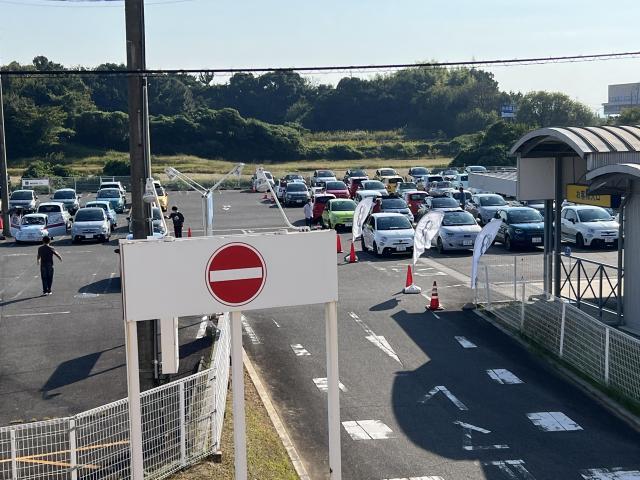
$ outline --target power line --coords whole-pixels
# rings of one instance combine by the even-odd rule
[[[142,75],[146,76],[163,75],[180,75],[204,73],[223,75],[240,73],[295,72],[303,74],[315,74],[349,72],[387,72],[410,68],[435,68],[508,66],[537,65],[556,63],[571,63],[615,60],[640,57],[640,51],[598,54],[541,57],[461,61],[361,65],[325,66],[293,67],[267,67],[225,68],[207,67],[188,69],[100,70],[74,69],[52,70],[15,70],[11,69],[1,70],[2,74],[8,76],[67,76],[71,75],[88,76],[100,75],[109,76],[119,76]]]

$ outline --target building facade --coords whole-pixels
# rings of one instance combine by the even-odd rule
[[[624,108],[640,107],[640,82],[638,83],[634,83],[610,85],[608,87],[608,102],[603,104],[604,108],[604,113],[606,116],[613,115],[619,115]]]

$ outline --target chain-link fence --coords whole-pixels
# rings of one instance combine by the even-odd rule
[[[480,265],[477,286],[477,299],[502,325],[526,338],[552,355],[560,359],[593,381],[640,405],[640,340],[595,319],[566,300],[545,294],[534,274],[531,280],[525,274],[513,277],[514,264],[526,263],[531,260],[520,260],[524,257],[513,257],[510,265],[497,265],[495,260]]]
[[[74,480],[128,479],[130,474],[128,400],[124,399],[70,417],[0,428],[0,480],[33,480],[37,479]],[[143,451],[145,478],[160,479],[219,450],[224,415],[229,374],[230,331],[228,315],[223,315],[218,322],[218,338],[213,363],[210,368],[191,376],[141,393],[142,412]]]

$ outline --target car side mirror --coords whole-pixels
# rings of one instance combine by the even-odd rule
[[[572,218],[573,219],[569,219],[570,222],[574,224],[576,223],[576,220]]]
[[[481,224],[481,220],[478,218],[476,218],[476,222],[479,226]]]

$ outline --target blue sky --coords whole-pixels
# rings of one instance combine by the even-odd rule
[[[441,0],[322,0],[148,0],[146,10],[147,40],[147,63],[150,68],[245,67],[256,66],[299,66],[341,64],[401,63],[426,60],[442,61],[599,53],[640,50],[640,2],[636,0],[619,0],[615,3],[598,0]],[[64,64],[93,66],[105,62],[125,62],[124,2],[77,3],[67,5],[45,0],[0,0],[0,63],[16,60],[26,64],[38,54]],[[605,101],[608,84],[640,81],[640,58],[616,61],[538,66],[496,67],[492,69],[502,89],[515,91],[546,90],[562,91],[596,109]],[[317,82],[335,82],[340,75],[312,77]]]

